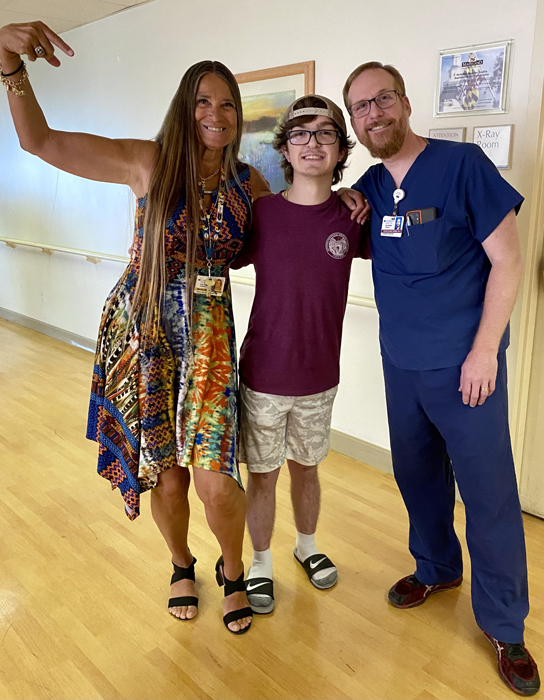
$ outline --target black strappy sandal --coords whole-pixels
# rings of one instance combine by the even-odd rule
[[[244,572],[234,581],[227,579],[224,574],[224,563],[222,555],[218,560],[215,567],[216,575],[216,579],[219,586],[224,586],[224,596],[226,597],[235,592],[245,592],[246,588],[244,580]],[[231,623],[246,617],[253,617],[253,612],[250,606],[241,609],[232,611],[223,616],[223,622],[230,633],[237,635],[245,634],[251,627],[251,623],[246,627],[237,631],[232,630],[227,626]]]
[[[174,572],[171,578],[170,585],[184,579],[195,581],[195,573],[194,566],[197,561],[193,556],[193,560],[189,567],[185,568],[177,566],[173,561]],[[195,606],[198,610],[198,598],[194,596],[182,596],[178,597],[170,598],[168,602],[168,608],[186,606]],[[183,621],[187,621],[195,619],[196,615],[191,618],[180,618],[174,614],[173,616]]]

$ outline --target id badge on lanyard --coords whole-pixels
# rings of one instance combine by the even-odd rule
[[[405,198],[405,191],[401,189],[396,189],[393,194],[394,205],[393,214],[390,216],[387,215],[382,218],[381,236],[388,237],[394,237],[398,238],[402,237],[404,224],[404,216],[398,215],[398,203]]]
[[[199,200],[201,224],[201,229],[203,232],[204,246],[206,255],[206,263],[208,270],[208,275],[198,275],[195,280],[194,293],[204,295],[209,298],[212,297],[221,297],[224,291],[226,281],[226,277],[222,276],[213,276],[211,273],[215,248],[222,228],[225,196],[225,176],[223,164],[222,163],[218,194],[216,216],[216,220],[212,232],[211,217],[210,212],[205,211],[202,198],[204,194],[204,181],[200,182],[199,195]]]
[[[222,296],[224,290],[226,279],[225,277],[206,275],[197,275],[195,283],[194,292],[197,294],[204,294],[208,297],[218,297]]]

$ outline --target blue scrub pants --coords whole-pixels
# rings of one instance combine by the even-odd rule
[[[523,641],[524,621],[529,609],[525,541],[508,425],[506,361],[505,352],[498,355],[498,372],[495,391],[482,406],[464,406],[459,390],[461,367],[421,371],[400,369],[384,361],[384,371],[394,473],[408,512],[410,521],[409,548],[416,561],[416,576],[423,583],[429,585],[450,582],[462,574],[461,546],[454,530],[453,519],[456,479],[466,510],[466,536],[472,565],[472,604],[477,624],[492,636],[504,642],[519,643]]]

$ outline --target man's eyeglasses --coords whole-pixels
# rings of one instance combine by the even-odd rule
[[[356,118],[364,117],[370,113],[372,101],[376,104],[379,109],[386,109],[392,106],[396,103],[399,96],[404,97],[396,90],[390,90],[381,93],[372,99],[361,100],[348,107],[348,111],[351,117]]]
[[[313,135],[315,136],[316,142],[321,145],[329,145],[334,144],[337,140],[339,133],[337,130],[329,129],[323,129],[314,131],[298,129],[287,132],[287,138],[292,145],[308,145]]]

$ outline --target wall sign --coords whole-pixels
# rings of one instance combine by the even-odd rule
[[[499,169],[506,169],[510,168],[511,139],[512,131],[512,125],[505,125],[501,126],[474,127],[473,142],[481,147],[486,154]]]
[[[459,128],[441,129],[429,129],[429,137],[441,140],[447,140],[451,141],[464,142],[465,138],[466,129],[464,126]]]

